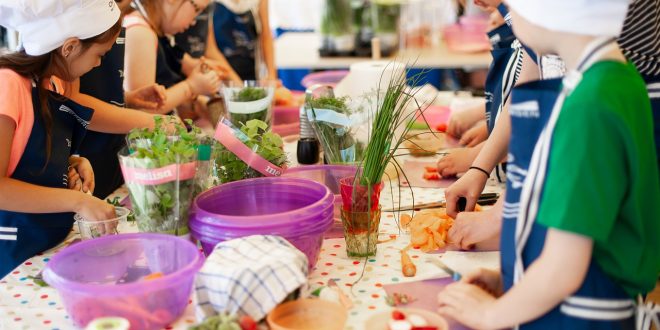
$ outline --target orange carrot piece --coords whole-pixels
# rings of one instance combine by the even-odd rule
[[[412,261],[410,257],[405,250],[401,250],[401,258],[402,272],[405,277],[414,277],[416,273],[416,267]]]

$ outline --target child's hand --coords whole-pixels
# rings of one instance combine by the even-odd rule
[[[167,96],[165,86],[154,84],[129,92],[125,92],[125,100],[128,107],[137,109],[154,110],[159,110],[165,103]]]
[[[218,61],[202,57],[200,60],[201,69],[203,73],[204,73],[210,70],[215,71],[218,75],[221,80],[227,80],[230,72],[231,68]]]
[[[69,166],[69,170],[67,174],[68,180],[68,188],[72,190],[79,191],[81,190],[82,186],[82,182],[80,176],[75,168],[71,166]]]
[[[447,127],[447,133],[452,136],[459,138],[467,131],[481,120],[483,120],[485,116],[484,108],[482,104],[478,106],[472,107],[464,109],[458,109],[452,112],[449,119]]]
[[[495,302],[496,298],[478,286],[461,281],[462,282],[453,283],[449,285],[442,291],[438,295],[439,308],[438,311],[441,315],[449,317],[465,325],[470,328],[479,329],[493,329],[490,312]]]
[[[478,286],[492,295],[499,298],[503,293],[503,286],[501,272],[489,269],[481,268],[479,270],[471,272],[461,278],[461,282]]]
[[[198,65],[186,80],[189,84],[192,93],[196,95],[211,95],[215,94],[218,90],[220,85],[220,80],[218,75],[216,71],[210,70],[202,70],[203,65]]]
[[[81,199],[74,211],[79,214],[85,219],[91,221],[99,221],[116,218],[115,208],[114,206],[102,200],[90,195],[85,194],[81,194]]]
[[[477,201],[480,195],[483,190],[488,179],[485,174],[475,170],[469,170],[458,180],[445,190],[445,198],[447,206],[446,212],[450,217],[455,218],[457,217],[457,210],[456,205],[460,197],[465,197],[467,202],[465,211],[473,211]]]
[[[482,121],[477,124],[468,130],[462,135],[460,140],[460,144],[469,147],[473,147],[484,141],[488,138],[488,130],[487,125],[485,121]]]
[[[82,181],[82,187],[78,188],[83,192],[88,193],[93,193],[95,186],[94,173],[91,165],[87,159],[83,157],[71,156],[69,159],[70,169],[69,174],[72,174],[71,169],[75,170],[79,176],[78,177],[74,176],[75,181],[72,183],[76,184],[78,181]],[[71,190],[71,176],[69,179],[69,187]]]
[[[495,239],[499,237],[501,229],[501,219],[492,219],[497,216],[488,210],[483,212],[464,212],[458,213],[452,226],[448,232],[448,239],[450,246],[466,250],[472,249],[476,244]]]
[[[448,154],[438,160],[437,164],[438,172],[442,177],[448,177],[455,176],[460,173],[463,173],[467,171],[478,154],[478,150],[474,148],[462,148],[450,150]]]

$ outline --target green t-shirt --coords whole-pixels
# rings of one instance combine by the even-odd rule
[[[631,297],[651,291],[660,273],[660,187],[654,142],[652,113],[645,85],[633,65],[612,61],[600,61],[585,72],[581,82],[565,101],[553,134],[547,176],[543,189],[537,221],[543,225],[590,237],[594,240],[593,258],[608,276],[621,286]]]

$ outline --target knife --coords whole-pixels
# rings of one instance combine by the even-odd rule
[[[427,258],[426,261],[432,263],[441,269],[449,275],[450,275],[453,280],[458,282],[461,278],[461,274],[455,271],[449,267],[444,263],[438,259],[436,258]]]
[[[380,210],[382,212],[389,212],[406,211],[423,209],[436,208],[446,208],[446,201],[439,201],[441,202],[420,203],[412,205],[408,205],[400,207],[394,207]],[[483,205],[492,205],[497,201],[499,197],[499,193],[485,193],[481,194],[477,202],[478,204]]]

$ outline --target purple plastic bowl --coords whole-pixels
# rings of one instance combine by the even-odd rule
[[[334,196],[326,186],[310,180],[297,178],[273,177],[243,180],[220,185],[204,192],[196,198],[193,205],[194,215],[189,222],[192,236],[201,242],[204,252],[208,255],[217,243],[230,239],[259,234],[282,236],[308,256],[310,270],[316,263],[323,239],[324,232],[332,225]]]
[[[283,174],[283,177],[293,177],[309,179],[323,184],[327,186],[335,196],[333,216],[334,220],[333,224],[329,230],[325,234],[326,238],[339,238],[343,237],[343,226],[341,220],[341,208],[342,202],[340,192],[340,187],[339,180],[345,177],[350,177],[355,175],[357,170],[357,166],[345,165],[310,165],[294,167],[289,169]]]
[[[141,329],[159,329],[173,322],[184,312],[191,294],[194,276],[202,266],[204,259],[195,245],[184,239],[169,235],[146,233],[107,236],[74,244],[56,254],[47,264],[43,274],[46,282],[58,290],[69,315],[77,326],[83,328],[91,321],[100,317],[118,316],[129,320],[132,330]],[[162,276],[147,280],[144,276],[161,272]]]

